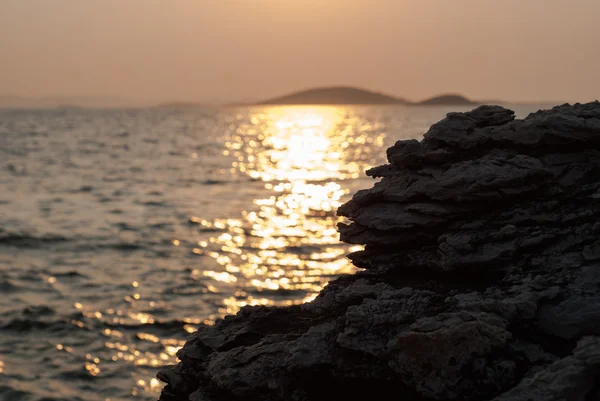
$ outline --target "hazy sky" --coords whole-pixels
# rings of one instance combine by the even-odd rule
[[[27,96],[118,96],[147,101],[227,101],[258,99],[309,87],[327,85],[353,85],[393,94],[415,100],[445,92],[459,92],[478,99],[503,99],[519,101],[585,101],[600,98],[600,0],[0,0],[0,93]]]

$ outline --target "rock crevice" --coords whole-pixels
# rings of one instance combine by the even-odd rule
[[[452,113],[431,127],[422,140],[399,141],[387,151],[388,164],[370,169],[366,174],[381,179],[370,189],[360,191],[337,212],[348,220],[338,226],[342,241],[366,246],[348,257],[364,271],[332,281],[312,303],[286,308],[249,307],[193,334],[179,353],[180,363],[163,369],[157,376],[168,384],[161,395],[161,401],[276,400],[303,401],[329,399],[475,400],[514,401],[592,400],[600,396],[600,225],[600,102],[558,106],[516,120],[512,111],[498,106],[482,106],[466,113]]]

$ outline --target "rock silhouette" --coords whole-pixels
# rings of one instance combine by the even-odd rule
[[[157,376],[167,383],[160,400],[297,400],[354,399],[544,401],[600,399],[600,102],[553,107],[516,120],[513,112],[498,106],[482,106],[466,113],[452,113],[429,129],[422,141],[399,141],[387,151],[389,164],[368,170],[367,174],[382,179],[370,189],[360,191],[337,212],[349,221],[339,226],[342,241],[365,245],[365,249],[348,256],[364,271],[332,281],[312,303],[284,308],[247,307],[212,326],[202,326],[178,353],[181,363],[163,369]]]

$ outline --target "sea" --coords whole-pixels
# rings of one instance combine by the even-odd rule
[[[339,243],[336,209],[356,191],[373,185],[374,180],[364,175],[366,169],[386,162],[385,150],[397,140],[419,138],[449,111],[465,111],[471,107],[360,106],[354,107],[282,107],[212,108],[81,109],[68,107],[42,110],[0,110],[0,401],[80,401],[157,400],[163,384],[154,377],[160,366],[177,363],[176,353],[200,324],[212,325],[218,319],[247,305],[291,305],[310,301],[332,278],[356,272],[345,254],[362,248]],[[514,107],[520,118],[538,109],[537,105]]]

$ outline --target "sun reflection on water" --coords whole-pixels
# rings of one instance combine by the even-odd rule
[[[423,126],[439,119],[415,117],[403,107],[323,107],[176,108],[133,110],[83,110],[66,113],[50,111],[8,113],[1,128],[9,134],[7,184],[16,190],[4,195],[9,218],[4,234],[4,257],[0,262],[2,284],[8,291],[2,317],[4,355],[0,355],[0,380],[30,398],[88,399],[93,401],[156,400],[162,384],[154,378],[159,367],[176,363],[178,352],[190,334],[247,305],[293,305],[312,300],[328,281],[341,274],[355,272],[345,255],[356,249],[338,241],[336,209],[359,189],[373,185],[362,171],[385,160],[384,150],[398,134],[413,136],[405,127],[421,135]]]
[[[189,246],[190,257],[198,257],[195,268],[189,271],[189,279],[197,284],[201,293],[211,297],[218,306],[218,311],[183,319],[183,325],[175,329],[192,334],[200,324],[212,325],[217,319],[248,305],[292,305],[310,301],[335,276],[356,271],[345,255],[360,248],[340,243],[336,227],[339,220],[335,211],[355,189],[350,186],[373,161],[373,153],[379,154],[385,142],[383,130],[346,109],[330,107],[278,107],[241,113],[224,140],[223,155],[232,159],[231,168],[225,173],[249,182],[255,197],[237,217],[210,219],[199,210],[188,218],[197,235],[192,238],[171,238],[169,246],[184,250]],[[123,297],[123,307],[99,311],[92,305],[77,302],[72,306],[82,316],[71,323],[84,331],[93,320],[103,322],[103,348],[99,355],[81,355],[87,375],[102,377],[114,362],[125,361],[150,373],[160,366],[177,363],[176,353],[185,344],[183,339],[161,337],[153,333],[153,325],[162,322],[154,311],[171,307],[164,301],[149,297],[141,280],[126,284],[128,294]],[[159,392],[163,385],[151,376],[133,374],[132,396]],[[55,344],[57,352],[77,353],[77,349],[61,344]],[[47,277],[48,284],[57,285],[56,277]],[[132,327],[137,331],[131,340]]]
[[[214,259],[221,268],[202,272],[221,285],[235,286],[238,290],[235,296],[225,298],[218,315],[233,314],[245,305],[289,305],[310,301],[333,276],[356,270],[344,256],[347,252],[359,249],[340,244],[336,227],[339,218],[334,213],[350,190],[341,186],[344,181],[358,178],[370,158],[365,156],[365,144],[369,143],[377,147],[383,146],[384,133],[372,134],[372,127],[359,121],[345,109],[330,107],[280,107],[253,114],[247,123],[238,127],[225,143],[224,155],[233,157],[231,172],[244,174],[262,183],[266,196],[254,200],[254,206],[243,212],[241,218],[209,221],[193,216],[189,219],[205,229],[217,229],[221,233],[199,242],[193,253]],[[365,132],[360,132],[361,127],[366,127]]]

